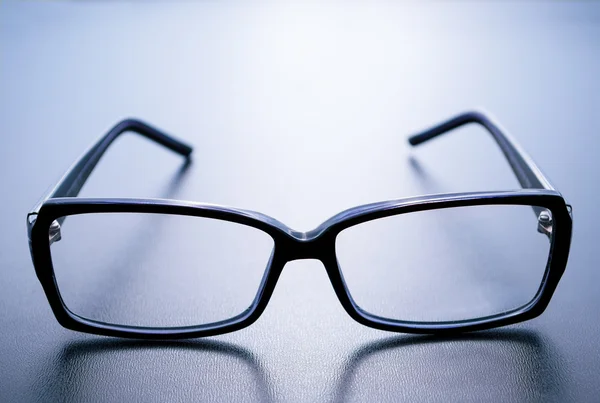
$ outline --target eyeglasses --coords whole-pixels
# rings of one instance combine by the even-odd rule
[[[413,147],[469,123],[481,124],[496,140],[524,190],[431,195],[362,205],[339,213],[309,232],[299,232],[262,213],[222,206],[163,199],[117,199],[76,197],[97,163],[114,140],[124,132],[135,132],[189,159],[193,148],[137,120],[123,120],[95,143],[27,216],[29,243],[35,270],[58,322],[68,329],[102,335],[148,339],[172,339],[208,336],[234,331],[252,324],[263,312],[286,263],[298,259],[319,259],[323,264],[338,298],[346,312],[359,323],[382,330],[410,333],[446,334],[487,329],[531,319],[544,312],[565,269],[570,246],[572,223],[571,208],[526,154],[496,123],[478,111],[460,115],[408,139]]]

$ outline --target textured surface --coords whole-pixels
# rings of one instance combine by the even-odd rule
[[[600,89],[600,7],[597,3],[531,4],[329,5],[108,3],[72,2],[11,4],[0,3],[0,184],[3,191],[0,242],[0,401],[212,401],[597,401],[600,390],[600,306],[597,219]],[[298,261],[287,265],[264,315],[252,326],[234,334],[182,343],[140,343],[78,334],[61,328],[53,317],[29,260],[24,221],[27,210],[95,138],[124,116],[140,117],[195,145],[195,161],[187,172],[173,181],[181,160],[142,139],[126,136],[103,158],[81,196],[172,197],[238,206],[262,211],[299,230],[308,230],[336,212],[358,204],[425,193],[515,188],[518,184],[492,139],[474,127],[411,151],[405,140],[409,134],[475,105],[487,108],[512,132],[574,206],[575,224],[571,260],[546,314],[527,324],[446,340],[390,334],[362,327],[344,314],[318,261]]]

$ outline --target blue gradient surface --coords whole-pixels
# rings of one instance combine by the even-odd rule
[[[512,2],[404,4],[351,2],[347,4],[99,2],[1,2],[0,7],[0,187],[3,192],[0,240],[0,401],[187,401],[191,400],[282,401],[595,401],[600,391],[600,307],[597,214],[600,191],[598,151],[600,147],[600,3],[590,2]],[[61,328],[52,315],[30,262],[24,223],[26,213],[90,143],[123,117],[140,117],[194,145],[194,162],[175,190],[169,187],[181,160],[137,137],[124,137],[101,161],[80,195],[106,197],[153,197],[169,191],[171,197],[237,206],[267,213],[298,230],[309,230],[336,212],[360,204],[426,193],[513,189],[519,185],[490,137],[475,126],[411,151],[407,136],[473,106],[488,109],[524,147],[574,207],[574,232],[569,266],[544,316],[524,324],[460,339],[438,341],[376,331],[356,324],[343,312],[318,261],[299,261],[287,265],[266,311],[257,323],[245,330],[206,341],[146,345],[78,334]]]

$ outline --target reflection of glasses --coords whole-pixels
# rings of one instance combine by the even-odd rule
[[[398,332],[447,334],[498,327],[534,318],[544,311],[567,265],[572,226],[571,209],[560,193],[553,188],[532,160],[494,123],[481,113],[470,111],[408,139],[413,146],[469,123],[479,123],[491,133],[506,157],[524,190],[433,195],[362,205],[337,214],[310,232],[299,232],[264,214],[240,209],[182,201],[153,199],[75,198],[106,149],[123,132],[134,131],[188,158],[192,148],[136,120],[124,120],[93,145],[70,169],[51,192],[29,213],[27,222],[31,252],[35,270],[58,321],[67,328],[90,333],[126,337],[165,339],[208,336],[238,330],[253,323],[265,308],[285,263],[293,260],[312,258],[322,261],[341,304],[352,318],[369,327]]]

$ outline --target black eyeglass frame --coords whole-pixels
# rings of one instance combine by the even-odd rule
[[[36,273],[58,322],[67,329],[99,335],[145,339],[179,339],[211,336],[239,330],[254,323],[265,309],[285,264],[290,261],[309,258],[318,259],[323,263],[338,299],[348,314],[359,323],[374,328],[393,332],[447,335],[488,329],[524,321],[537,317],[544,312],[565,270],[570,247],[572,224],[571,207],[518,145],[491,119],[480,112],[467,112],[409,138],[410,145],[417,145],[468,123],[479,123],[492,135],[500,147],[524,189],[510,191],[476,192],[431,195],[379,202],[355,207],[344,211],[332,217],[313,230],[304,233],[293,230],[274,218],[252,211],[216,205],[165,199],[83,198],[76,197],[95,166],[112,142],[123,132],[136,132],[188,158],[193,150],[190,146],[138,120],[128,119],[121,122],[95,143],[67,172],[59,182],[28,214],[27,224],[31,254]],[[256,295],[250,307],[231,319],[197,326],[157,328],[115,325],[87,319],[75,314],[68,309],[62,299],[55,279],[50,250],[51,243],[60,236],[60,228],[67,216],[88,213],[149,213],[211,218],[243,224],[263,231],[273,238],[274,247]],[[531,302],[515,310],[472,320],[445,322],[416,322],[387,319],[366,312],[355,303],[346,285],[336,257],[336,237],[342,230],[367,221],[390,216],[427,210],[478,205],[531,205],[538,221],[538,231],[547,234],[551,242],[548,262],[540,288]]]

